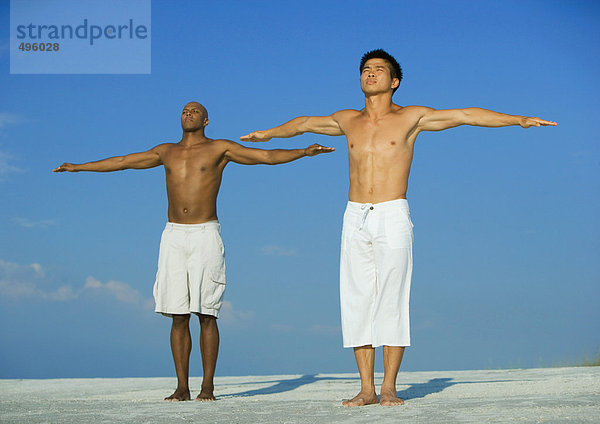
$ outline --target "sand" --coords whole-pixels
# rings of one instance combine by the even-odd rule
[[[189,422],[210,423],[439,423],[600,423],[600,367],[578,367],[519,370],[491,370],[479,371],[401,372],[398,381],[399,396],[405,399],[406,405],[398,407],[383,407],[376,405],[357,408],[341,407],[341,400],[353,397],[360,388],[357,374],[334,374],[221,377],[215,378],[217,402],[166,402],[162,400],[174,390],[175,378],[0,380],[0,423],[185,423]],[[194,397],[200,389],[201,378],[191,378],[191,386]],[[382,375],[378,373],[376,383],[381,384]]]

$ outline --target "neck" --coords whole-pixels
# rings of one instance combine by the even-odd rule
[[[203,128],[192,132],[188,132],[184,131],[181,139],[180,144],[185,145],[193,145],[203,143],[209,140],[204,134],[204,130]]]
[[[365,95],[365,108],[366,114],[370,117],[377,118],[382,116],[388,113],[392,110],[393,106],[392,99],[392,91],[388,92],[369,95]]]

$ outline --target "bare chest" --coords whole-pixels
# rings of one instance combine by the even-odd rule
[[[163,163],[167,177],[181,179],[192,178],[204,175],[212,174],[218,170],[220,156],[216,150],[210,146],[199,146],[186,148],[175,147],[165,154],[163,158]]]
[[[358,159],[366,155],[371,156],[373,155],[385,157],[412,154],[414,140],[411,140],[409,134],[410,128],[400,120],[396,119],[389,119],[376,122],[371,122],[365,119],[357,119],[349,123],[345,131],[347,138],[349,154],[351,158]]]

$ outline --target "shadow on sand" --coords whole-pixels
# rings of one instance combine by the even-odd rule
[[[285,380],[277,380],[252,383],[243,383],[246,384],[265,384],[274,383],[273,385],[265,388],[250,390],[244,392],[220,396],[221,398],[234,397],[247,397],[251,396],[281,393],[291,391],[299,387],[319,381],[358,380],[357,378],[351,377],[317,377],[316,373],[311,375],[304,375],[298,378]]]
[[[248,397],[258,395],[266,395],[286,392],[294,390],[302,386],[314,383],[320,381],[338,381],[343,380],[352,381],[356,381],[358,390],[360,382],[359,377],[317,377],[317,373],[310,375],[304,375],[300,377],[292,379],[245,383],[243,384],[274,384],[265,388],[250,390],[243,392],[219,396],[222,398],[239,397]],[[406,400],[422,398],[428,395],[441,392],[447,388],[459,384],[497,383],[511,381],[513,380],[475,381],[462,381],[456,382],[451,378],[436,378],[424,383],[411,383],[408,388],[398,392],[399,397]]]

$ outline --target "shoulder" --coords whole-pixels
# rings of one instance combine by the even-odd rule
[[[170,142],[166,143],[162,143],[157,145],[150,150],[164,150],[172,148],[178,146],[178,143],[175,143]]]
[[[233,152],[237,151],[248,148],[241,144],[231,140],[227,139],[213,139],[212,143],[215,149],[222,154],[227,154],[227,152]]]
[[[335,112],[331,116],[332,118],[339,123],[341,123],[345,121],[347,121],[355,117],[360,116],[361,112],[357,110],[351,109],[346,109]]]
[[[399,119],[403,120],[405,122],[409,122],[417,126],[423,117],[436,110],[429,107],[413,105],[409,105],[411,106],[399,107],[396,113]]]
[[[331,115],[331,116],[336,117],[342,117],[340,118],[347,117],[351,117],[360,114],[360,111],[353,109],[345,109],[336,112]]]
[[[231,140],[227,139],[215,139],[211,141],[214,146],[224,147],[223,148],[239,147],[243,146],[241,144]]]
[[[430,112],[436,110],[434,109],[429,107],[414,105],[408,105],[410,106],[399,107],[398,113],[401,113],[411,115],[417,115],[422,116]]]
[[[150,148],[150,152],[161,154],[165,153],[174,148],[177,146],[177,143],[164,143],[157,145],[151,149]]]

